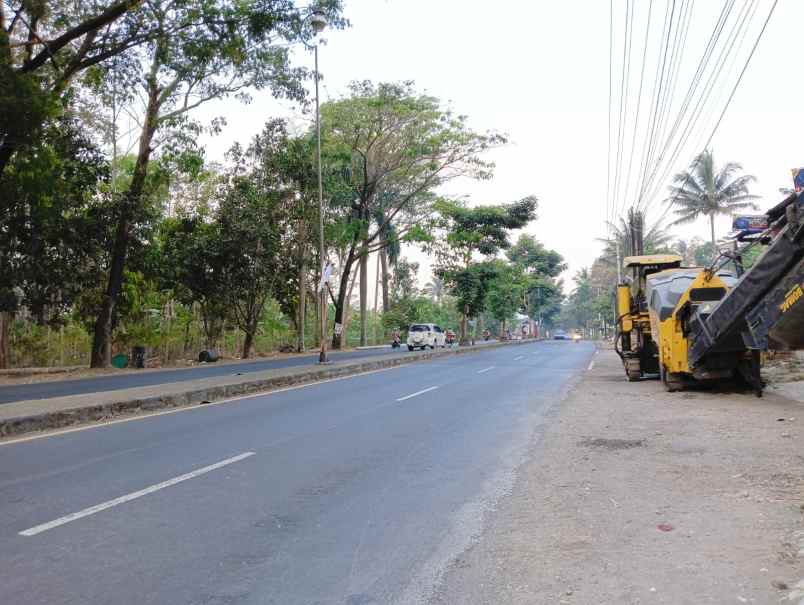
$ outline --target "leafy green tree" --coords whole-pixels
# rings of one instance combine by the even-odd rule
[[[365,264],[370,253],[390,246],[388,223],[394,225],[395,240],[412,241],[422,237],[421,224],[432,212],[433,190],[458,177],[488,178],[494,165],[481,159],[483,152],[504,142],[504,137],[494,133],[477,133],[469,128],[465,117],[456,115],[443,107],[438,99],[415,92],[412,82],[374,84],[367,81],[352,83],[349,97],[323,104],[321,109],[323,134],[329,169],[340,175],[345,186],[337,197],[329,191],[331,209],[339,218],[336,246],[343,246],[344,251],[335,305],[335,323],[342,324],[353,264],[361,262],[361,319],[365,318],[367,301]],[[332,348],[341,348],[340,334],[334,334]]]
[[[733,214],[736,210],[757,209],[757,205],[753,202],[758,196],[750,194],[748,185],[756,180],[754,176],[742,173],[742,166],[735,162],[729,162],[720,168],[716,166],[712,152],[707,150],[698,155],[688,169],[675,175],[674,185],[670,187],[670,195],[665,201],[672,205],[677,218],[673,224],[682,224],[692,222],[702,216],[709,217],[712,245],[716,247],[716,242],[714,222],[716,216]]]
[[[4,174],[15,152],[35,145],[47,121],[61,113],[65,93],[78,75],[148,40],[151,32],[149,21],[133,16],[142,0],[124,0],[113,2],[76,0],[47,2],[41,1],[0,2],[0,177]]]
[[[566,270],[566,264],[563,258],[558,252],[545,248],[543,244],[530,235],[522,233],[517,241],[506,253],[507,258],[513,263],[520,266],[525,272],[541,276],[556,277]]]
[[[517,242],[505,253],[509,260],[523,272],[524,285],[523,300],[523,310],[528,317],[538,321],[540,326],[542,321],[553,316],[557,311],[558,302],[560,302],[560,287],[557,287],[556,278],[567,268],[562,256],[556,251],[547,249],[531,235],[521,234]]]
[[[163,261],[160,266],[163,283],[170,287],[178,300],[188,306],[198,304],[207,348],[216,348],[223,331],[223,322],[228,313],[224,268],[225,258],[220,247],[220,223],[205,220],[200,216],[164,220],[160,228],[160,255]]]
[[[683,239],[679,239],[671,245],[671,251],[682,256],[684,264],[690,266],[706,266],[710,264],[719,253],[718,248],[709,241],[705,241],[701,238],[696,236],[688,240]]]
[[[38,324],[59,322],[76,303],[83,292],[98,281],[104,268],[104,252],[109,240],[106,187],[109,179],[109,165],[93,141],[83,133],[80,125],[73,120],[62,118],[49,121],[30,153],[14,155],[0,181],[0,268],[0,367],[6,367],[9,359],[8,329],[12,315],[19,305],[26,306]]]
[[[535,218],[537,199],[531,196],[509,204],[469,207],[459,202],[443,200],[436,205],[440,215],[438,224],[445,236],[441,242],[437,241],[429,246],[428,250],[436,255],[436,274],[443,279],[457,300],[462,316],[460,328],[461,343],[467,342],[467,321],[469,317],[475,317],[484,311],[489,280],[497,276],[497,268],[494,264],[472,265],[475,253],[490,257],[511,246],[509,235],[511,230],[522,228]]]
[[[392,305],[402,300],[414,298],[418,297],[419,291],[416,285],[419,267],[419,263],[411,262],[404,258],[400,258],[393,270],[391,281],[391,297]]]
[[[574,287],[562,310],[562,320],[566,328],[576,328],[585,329],[589,320],[593,318],[595,313],[594,296],[590,280],[589,270],[586,268],[580,268],[573,277]]]
[[[496,276],[488,283],[487,305],[489,311],[494,318],[501,323],[501,331],[504,335],[506,329],[506,325],[523,306],[524,296],[528,280],[520,266],[508,264],[503,261],[496,261],[497,269]]]
[[[287,218],[280,196],[260,190],[259,185],[251,178],[235,178],[221,203],[217,219],[219,226],[219,250],[225,261],[221,263],[225,288],[225,299],[235,323],[244,332],[242,358],[251,357],[254,340],[267,303],[275,293],[275,285],[294,275],[292,259],[283,254],[286,242],[282,240]]]
[[[290,66],[287,44],[304,39],[313,33],[302,28],[304,13],[289,0],[269,3],[250,1],[232,4],[214,0],[205,0],[188,4],[176,4],[170,0],[154,0],[141,7],[141,18],[155,25],[150,42],[141,48],[137,60],[147,67],[147,73],[139,82],[146,102],[135,167],[128,187],[121,197],[107,285],[94,330],[91,366],[104,368],[110,364],[113,315],[122,283],[135,218],[142,205],[149,165],[155,145],[162,145],[162,154],[184,156],[196,152],[194,141],[202,127],[189,119],[188,112],[211,100],[233,95],[248,101],[246,90],[268,88],[276,95],[299,100],[304,98],[303,80],[307,72]],[[342,24],[339,0],[330,0],[320,3],[335,25]]]
[[[436,275],[433,275],[430,282],[426,283],[424,289],[424,293],[431,297],[432,301],[436,304],[440,304],[445,292],[445,284],[443,280]]]

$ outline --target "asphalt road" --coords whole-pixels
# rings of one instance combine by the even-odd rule
[[[512,484],[514,469],[523,461],[529,441],[574,378],[586,368],[595,347],[588,343],[541,342],[446,358],[240,400],[0,446],[0,558],[2,602],[16,604],[203,604],[360,605],[419,602],[426,598],[446,565],[464,550],[482,528],[483,516]]]
[[[0,404],[26,400],[34,400],[73,395],[124,389],[215,377],[257,372],[265,370],[310,365],[315,365],[318,361],[318,353],[302,356],[291,356],[283,359],[263,360],[236,363],[214,364],[172,370],[146,371],[140,373],[128,372],[117,375],[0,386]],[[377,355],[386,355],[397,351],[389,346],[385,348],[343,352],[329,352],[329,357],[333,362],[346,361],[352,359]]]

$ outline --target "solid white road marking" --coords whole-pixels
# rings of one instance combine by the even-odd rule
[[[255,452],[246,452],[241,454],[168,480],[128,494],[59,518],[54,520],[22,531],[18,534],[30,537],[48,530],[133,500],[221,468],[255,455]]]
[[[524,355],[521,355],[514,358],[514,361],[520,361],[518,360],[524,359]]]
[[[72,428],[62,429],[57,429],[39,434],[0,440],[0,446],[47,438],[70,433],[96,429],[111,425],[142,420],[148,418],[197,410],[201,410],[216,406],[234,402],[268,396],[288,391],[297,390],[332,382],[346,380],[371,374],[409,367],[405,365],[387,367],[345,376],[339,377],[251,394],[233,397],[201,405],[194,405],[144,414],[139,414],[118,419],[110,420]]]
[[[438,386],[434,386],[408,395],[397,399],[396,401],[399,402],[403,401],[422,394],[435,390],[439,388]]]
[[[595,364],[594,360],[591,360],[589,364],[587,370],[590,371],[592,370]]]
[[[495,366],[491,366],[486,368],[477,371],[478,374],[481,374],[491,370],[494,369]]]

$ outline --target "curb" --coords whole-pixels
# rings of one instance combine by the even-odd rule
[[[69,373],[86,369],[86,366],[55,366],[53,367],[34,367],[16,368],[0,369],[0,376],[19,377],[26,377],[35,375],[50,374],[56,374]]]
[[[425,352],[415,355],[380,359],[314,369],[306,372],[282,375],[260,380],[248,380],[232,384],[183,391],[159,396],[125,399],[113,402],[0,420],[0,439],[18,436],[28,433],[62,428],[108,420],[113,418],[170,409],[201,405],[235,397],[265,393],[278,389],[363,373],[374,370],[399,366],[426,360],[481,351],[501,347],[539,342],[534,339],[497,343],[466,348],[459,348]]]

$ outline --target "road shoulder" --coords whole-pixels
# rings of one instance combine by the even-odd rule
[[[514,490],[497,508],[476,544],[452,563],[433,599],[434,603],[512,604],[553,603],[655,603],[668,604],[804,602],[796,587],[804,575],[804,404],[771,394],[761,399],[748,394],[693,392],[667,394],[655,380],[627,384],[615,353],[601,349],[586,376],[561,404],[545,429],[533,442],[528,460],[519,470]]]

